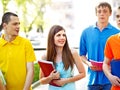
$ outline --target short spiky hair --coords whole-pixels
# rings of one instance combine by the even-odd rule
[[[7,23],[8,24],[10,20],[11,15],[12,16],[14,16],[18,17],[18,15],[14,13],[10,12],[6,12],[6,14],[5,12],[2,18],[2,21],[0,27],[0,31],[1,31],[3,27],[3,23]]]
[[[110,12],[111,13],[112,13],[112,9],[110,4],[107,2],[99,2],[95,8],[96,13],[97,12],[97,8],[104,7],[108,7]]]

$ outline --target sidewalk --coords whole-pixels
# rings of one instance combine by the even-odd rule
[[[84,78],[80,80],[75,82],[76,84],[76,90],[87,90],[87,77]],[[35,90],[48,90],[48,84],[46,85],[39,85],[32,89]],[[75,76],[78,72],[75,67]],[[87,67],[85,66],[86,71],[87,69]]]

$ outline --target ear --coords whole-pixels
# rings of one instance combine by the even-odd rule
[[[3,29],[6,28],[7,24],[5,23],[3,23]]]
[[[112,12],[111,12],[109,16],[113,15],[112,14]]]

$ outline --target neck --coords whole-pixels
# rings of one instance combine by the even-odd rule
[[[108,24],[109,23],[97,23],[97,25],[101,32]]]
[[[4,39],[9,42],[13,41],[16,37],[17,36],[6,35],[5,34]]]
[[[61,49],[57,49],[57,51],[56,62],[60,62],[62,59],[62,50]]]
[[[120,25],[118,25],[119,30],[120,29]]]

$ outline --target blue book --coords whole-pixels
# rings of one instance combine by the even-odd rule
[[[119,72],[120,66],[120,60],[112,60],[111,63],[111,73],[114,75],[119,77],[120,79],[120,70]]]

